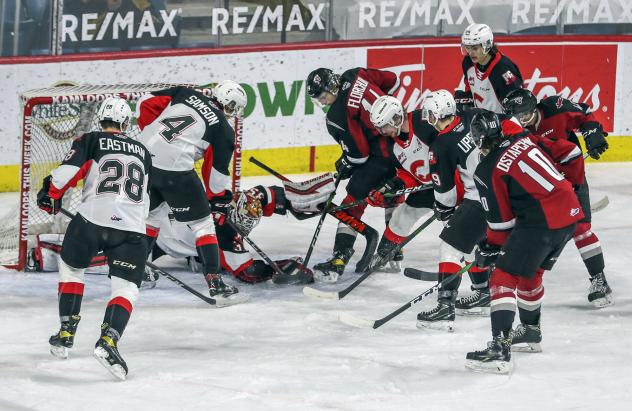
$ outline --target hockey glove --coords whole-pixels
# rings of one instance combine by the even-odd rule
[[[608,144],[605,138],[608,134],[603,131],[602,125],[597,122],[592,121],[584,123],[580,126],[580,130],[585,140],[587,152],[591,158],[598,160],[603,153],[608,149]]]
[[[341,180],[349,179],[353,173],[354,166],[343,154],[335,163],[336,172],[341,176]]]
[[[434,204],[433,209],[434,207],[434,213],[437,219],[443,222],[447,221],[450,219],[454,212],[456,207],[449,207],[444,205],[439,202],[435,201]]]
[[[462,113],[466,109],[474,107],[474,102],[473,97],[471,92],[467,92],[463,90],[456,90],[454,94],[454,98],[456,103],[456,107],[457,113]]]
[[[229,190],[224,190],[222,193],[213,197],[209,201],[214,222],[219,225],[223,225],[225,220],[229,213],[231,207],[232,199],[232,192]]]
[[[61,199],[52,199],[49,194],[49,191],[52,177],[50,175],[44,178],[41,190],[37,193],[37,203],[38,207],[49,214],[55,215],[60,211],[62,204]]]
[[[404,198],[402,195],[398,196],[392,196],[395,192],[406,187],[404,183],[399,177],[394,177],[386,182],[381,188],[372,191],[367,198],[367,203],[372,206],[385,208],[394,207],[403,202]]]
[[[497,259],[501,252],[501,246],[489,244],[484,240],[479,242],[478,246],[475,252],[475,263],[477,267],[482,268],[486,268],[495,263]]]

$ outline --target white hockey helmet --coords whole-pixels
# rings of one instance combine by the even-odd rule
[[[129,126],[132,116],[132,112],[130,107],[126,100],[118,97],[107,97],[101,104],[98,110],[97,115],[98,121],[110,121],[119,124],[120,131],[125,131]]]
[[[396,97],[386,95],[378,98],[372,105],[370,113],[370,120],[379,132],[380,129],[386,126],[391,126],[397,129],[398,135],[404,120],[404,110],[400,101]]]
[[[448,90],[442,89],[431,93],[426,97],[422,106],[422,119],[434,126],[437,122],[437,121],[456,114],[456,103],[452,94]]]
[[[247,103],[247,96],[245,91],[241,85],[231,80],[223,80],[217,84],[213,90],[213,95],[217,101],[221,104],[227,117],[233,117],[231,116],[241,117]]]
[[[490,27],[487,24],[473,23],[466,28],[462,35],[462,46],[461,48],[464,55],[468,53],[465,48],[467,46],[472,46],[481,45],[485,54],[489,53],[493,45],[493,33]]]

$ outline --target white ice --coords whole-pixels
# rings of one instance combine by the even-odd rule
[[[342,301],[316,301],[306,298],[299,287],[276,288],[270,285],[239,285],[241,291],[252,294],[250,303],[216,310],[163,278],[155,289],[143,291],[119,347],[131,370],[126,382],[118,382],[91,356],[111,286],[106,276],[87,275],[81,323],[68,361],[55,360],[48,352],[48,337],[58,329],[56,273],[41,274],[0,271],[0,307],[3,319],[0,335],[0,410],[264,410],[562,410],[629,409],[632,398],[632,222],[632,164],[590,164],[588,170],[593,202],[608,194],[611,205],[593,217],[595,233],[600,237],[605,254],[607,275],[617,304],[597,311],[587,303],[588,275],[573,243],[568,245],[555,269],[545,274],[546,293],[542,316],[543,354],[514,353],[515,371],[509,376],[476,374],[464,369],[465,352],[483,348],[490,335],[489,318],[457,318],[455,334],[415,329],[415,314],[436,304],[434,295],[377,330],[353,329],[337,321],[337,313],[343,311],[371,318],[380,318],[433,285],[394,274],[375,274]],[[274,258],[305,254],[316,223],[315,219],[299,222],[290,217],[277,216],[261,222],[252,238]],[[436,268],[438,222],[405,249],[405,266]],[[336,224],[328,217],[311,262],[321,261],[330,255]],[[167,269],[204,293],[203,277],[186,271],[178,261],[171,260]],[[384,227],[381,209],[369,209],[365,217],[380,233]],[[273,177],[244,178],[244,186],[277,182]],[[350,267],[340,283],[328,289],[341,288],[357,277]],[[462,295],[469,293],[467,279],[461,286]],[[365,242],[359,239],[355,262]],[[6,203],[11,196],[3,195],[0,200]]]

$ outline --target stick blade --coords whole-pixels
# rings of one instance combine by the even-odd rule
[[[591,211],[592,213],[596,213],[606,208],[609,204],[609,199],[607,195],[600,200],[591,205]]]
[[[424,270],[421,270],[413,268],[407,267],[404,271],[404,276],[412,279],[424,281],[437,281],[438,277],[437,273]]]
[[[365,318],[359,317],[349,313],[344,312],[340,312],[338,317],[340,322],[357,328],[374,329],[376,324],[375,320],[370,320]]]
[[[328,291],[320,290],[307,286],[303,288],[303,294],[311,298],[321,299],[326,300],[339,300],[340,298],[339,292],[335,291]]]

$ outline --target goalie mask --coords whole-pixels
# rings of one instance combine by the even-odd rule
[[[213,97],[222,105],[224,112],[227,117],[242,117],[245,107],[247,104],[247,96],[242,86],[231,80],[224,80],[216,85],[216,86],[213,90]]]
[[[102,102],[97,112],[97,117],[99,122],[107,121],[109,122],[118,123],[120,131],[125,131],[128,127],[132,116],[132,112],[126,100],[118,97],[109,97]]]
[[[243,231],[245,235],[248,235],[251,231],[259,222],[263,214],[263,208],[260,200],[247,191],[243,192],[240,192],[235,200],[234,207],[231,208],[230,215],[231,220]]]

